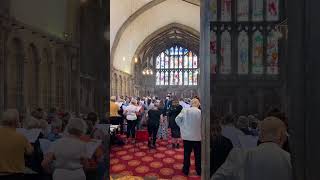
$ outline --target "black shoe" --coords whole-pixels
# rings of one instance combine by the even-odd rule
[[[176,144],[176,148],[179,149],[180,147],[180,145],[178,144]]]

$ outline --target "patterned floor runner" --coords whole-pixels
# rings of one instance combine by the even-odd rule
[[[191,162],[191,166],[190,170],[189,177],[183,175],[181,170],[183,165],[183,146],[178,149],[172,149],[170,146],[170,140],[157,140],[157,148],[150,150],[148,147],[146,142],[142,142],[134,144],[127,144],[123,146],[112,146],[110,157],[111,157],[110,166],[111,174],[113,177],[134,176],[143,177],[147,179],[161,179],[184,180],[197,180],[201,179],[196,173],[194,163],[194,155],[192,152]]]

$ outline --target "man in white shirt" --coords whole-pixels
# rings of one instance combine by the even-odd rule
[[[226,161],[218,170],[213,176],[211,180],[269,180],[292,180],[292,169],[290,157],[290,154],[285,151],[281,148],[284,143],[286,139],[286,127],[284,123],[279,119],[275,117],[269,117],[262,121],[260,127],[261,131],[260,135],[260,139],[262,143],[257,147],[246,151],[238,149],[233,150],[229,155]]]
[[[177,124],[180,128],[181,134],[184,144],[184,163],[183,168],[182,170],[185,175],[189,175],[190,161],[190,157],[192,150],[194,150],[195,160],[196,171],[199,176],[201,173],[201,110],[199,109],[200,103],[198,99],[194,99],[190,102],[192,107],[187,109],[183,109],[179,115],[177,116],[175,120]]]

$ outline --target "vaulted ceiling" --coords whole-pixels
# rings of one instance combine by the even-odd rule
[[[111,60],[114,68],[131,74],[133,66],[132,59],[143,54],[154,53],[159,52],[174,43],[188,46],[193,49],[198,49],[200,26],[200,0],[116,0],[111,0],[111,15],[110,34]]]

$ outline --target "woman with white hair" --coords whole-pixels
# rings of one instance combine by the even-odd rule
[[[26,138],[22,135],[16,132],[16,129],[19,122],[19,115],[18,111],[13,109],[9,109],[3,113],[0,122],[0,147],[1,145],[0,152],[0,179],[16,179],[14,180],[24,179],[22,175],[25,169],[25,160],[24,155],[26,154],[30,155],[33,151],[33,148]]]
[[[86,163],[87,159],[87,155],[86,144],[80,140],[80,136],[84,135],[87,128],[84,120],[77,118],[73,118],[68,121],[66,128],[68,135],[59,139],[53,143],[48,154],[45,157],[42,163],[43,168],[48,168],[50,164],[55,160],[54,167],[55,169],[53,175],[53,180],[85,180],[86,178],[83,168]]]
[[[129,141],[130,139],[131,138],[135,138],[135,130],[137,123],[137,114],[140,110],[140,108],[141,107],[137,106],[137,101],[136,99],[132,99],[130,104],[126,109],[125,107],[124,114],[125,114],[128,125],[127,130],[127,137]],[[132,142],[134,143],[134,139]]]

